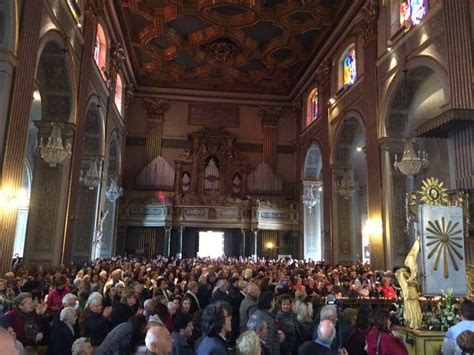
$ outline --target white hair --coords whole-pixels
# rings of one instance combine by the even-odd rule
[[[236,355],[255,355],[261,353],[261,348],[259,339],[257,335],[254,331],[244,331],[239,337],[236,341]]]
[[[77,300],[77,296],[71,293],[69,293],[65,295],[62,300],[62,305],[64,306],[70,301],[74,299],[74,302],[76,298]]]
[[[72,355],[79,355],[84,352],[84,348],[85,344],[89,343],[90,341],[88,338],[82,337],[74,341],[74,342],[71,349]]]
[[[66,307],[62,309],[60,313],[60,320],[63,321],[64,321],[69,317],[73,315],[76,315],[76,309],[73,307]]]
[[[297,310],[297,321],[301,322],[305,322],[312,321],[313,315],[313,306],[311,302],[302,302],[298,305]]]
[[[333,318],[337,319],[337,307],[333,305],[327,305],[323,307],[320,312],[320,321]]]
[[[167,303],[167,307],[169,311],[173,311],[175,309],[175,305],[174,302],[171,301]]]
[[[99,299],[101,302],[103,298],[103,295],[101,293],[97,292],[92,292],[89,296],[87,302],[86,301],[86,306],[87,306],[93,301],[97,299]]]

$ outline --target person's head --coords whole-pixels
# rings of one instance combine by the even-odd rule
[[[168,286],[167,280],[163,278],[162,278],[158,280],[158,284],[160,289],[164,291],[165,290],[167,290]]]
[[[203,333],[207,336],[213,336],[227,333],[231,331],[231,327],[232,311],[231,306],[226,302],[217,302],[207,306],[204,311],[202,318],[202,329]]]
[[[384,309],[378,308],[373,311],[371,320],[374,327],[375,326],[379,331],[383,331],[387,332],[391,329],[390,328],[391,325],[389,312]]]
[[[464,353],[469,354],[474,353],[474,331],[468,330],[464,330],[466,331],[461,332],[456,339],[456,342],[458,346],[463,352]]]
[[[260,296],[261,291],[259,286],[255,283],[253,282],[249,282],[247,286],[247,293],[252,297],[256,299],[258,299]]]
[[[228,284],[227,280],[223,279],[219,279],[219,280],[216,285],[216,289],[217,289],[223,292],[227,292],[228,288]]]
[[[1,327],[0,328],[0,346],[2,350],[2,353],[15,355],[19,354],[18,350],[16,349],[14,339],[8,332],[5,328]]]
[[[188,290],[195,294],[197,293],[198,287],[198,283],[196,281],[192,281],[190,282],[189,282],[188,286]]]
[[[261,293],[259,298],[258,299],[257,305],[258,309],[263,310],[270,310],[274,307],[273,296],[273,292],[269,291],[266,291]]]
[[[83,337],[76,340],[75,340],[72,346],[71,351],[72,355],[92,355],[93,353],[93,348],[90,342],[90,339]]]
[[[112,270],[111,277],[114,283],[117,283],[122,277],[122,271],[119,269],[117,269],[113,271]]]
[[[187,338],[191,337],[194,328],[193,326],[193,322],[191,317],[189,314],[177,313],[173,318],[173,327],[174,331],[179,332],[183,337],[187,339]]]
[[[318,326],[317,335],[318,333],[318,339],[322,342],[326,344],[331,344],[336,334],[335,323],[328,319],[324,319],[326,320],[321,320],[321,321]]]
[[[267,322],[260,317],[257,317],[254,313],[249,319],[247,323],[247,329],[248,331],[252,331],[256,333],[260,339],[264,338],[268,333],[268,326]]]
[[[122,291],[120,299],[120,302],[128,305],[131,307],[135,305],[136,303],[136,295],[134,289],[130,288],[127,288]]]
[[[4,291],[6,289],[7,285],[7,280],[5,279],[1,279],[0,277],[0,291]]]
[[[171,302],[171,301],[167,303],[168,312],[172,315],[174,315],[177,311],[177,306],[175,302]]]
[[[62,309],[60,313],[60,320],[73,326],[76,323],[77,317],[76,309],[73,307],[66,307]]]
[[[320,319],[323,320],[331,320],[335,325],[337,322],[337,307],[334,305],[325,305],[321,310],[320,315]]]
[[[153,300],[154,299],[148,299],[143,302],[144,311],[147,314],[153,314],[155,311],[155,304]]]
[[[288,295],[284,294],[279,297],[279,302],[281,311],[285,313],[291,313],[292,302],[292,298]]]
[[[236,341],[236,355],[261,355],[261,350],[260,339],[254,331],[244,331],[239,337]]]
[[[354,327],[359,330],[366,330],[370,328],[369,315],[369,311],[365,309],[362,308],[358,310],[356,319]]]
[[[28,292],[20,292],[13,300],[13,306],[16,307],[24,313],[32,313],[35,307],[34,302],[33,304],[32,294]]]
[[[189,313],[191,308],[191,299],[187,297],[186,297],[182,299],[181,310],[181,312],[185,313]]]
[[[76,303],[76,302],[78,299],[79,298],[75,295],[71,293],[69,293],[65,295],[62,300],[62,306],[65,307],[75,307]]]
[[[102,299],[98,298],[93,298],[89,304],[89,308],[91,312],[96,313],[101,313],[103,308],[102,303]]]
[[[342,318],[343,322],[349,325],[353,326],[355,323],[358,311],[354,308],[345,308],[342,314]]]
[[[172,352],[173,344],[173,340],[167,328],[160,325],[149,328],[146,334],[145,341],[146,346],[147,350],[155,354],[163,355],[167,355]]]
[[[471,321],[474,320],[474,302],[471,301],[467,299],[461,304],[460,309],[460,313],[462,320],[467,320]]]
[[[147,324],[146,317],[142,314],[137,314],[133,316],[127,321],[132,324],[132,334],[130,342],[130,345],[134,347],[138,345],[143,339],[144,334]]]
[[[311,322],[313,317],[313,304],[310,302],[303,302],[298,305],[298,306],[296,310],[297,312],[296,311],[297,320],[300,322]]]
[[[56,289],[61,290],[66,286],[67,282],[66,276],[60,275],[58,276],[57,276],[54,282],[55,284]]]

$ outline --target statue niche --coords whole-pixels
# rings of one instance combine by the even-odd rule
[[[179,193],[182,197],[188,196],[198,196],[202,197],[210,195],[225,197],[245,197],[246,190],[247,163],[240,159],[239,155],[236,148],[236,136],[228,132],[221,128],[204,128],[196,132],[191,133],[187,136],[190,143],[184,155],[175,160],[176,173],[175,184],[175,191]]]

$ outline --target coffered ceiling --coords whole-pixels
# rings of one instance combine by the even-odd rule
[[[302,74],[313,56],[321,47],[350,5],[350,0],[195,0],[117,0],[120,4],[120,11],[127,38],[135,71],[140,85],[157,87],[267,94],[288,94],[295,82]]]

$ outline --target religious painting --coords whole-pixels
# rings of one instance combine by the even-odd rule
[[[400,4],[400,26],[409,29],[416,25],[420,23],[421,19],[426,15],[427,9],[426,0],[402,0]]]

